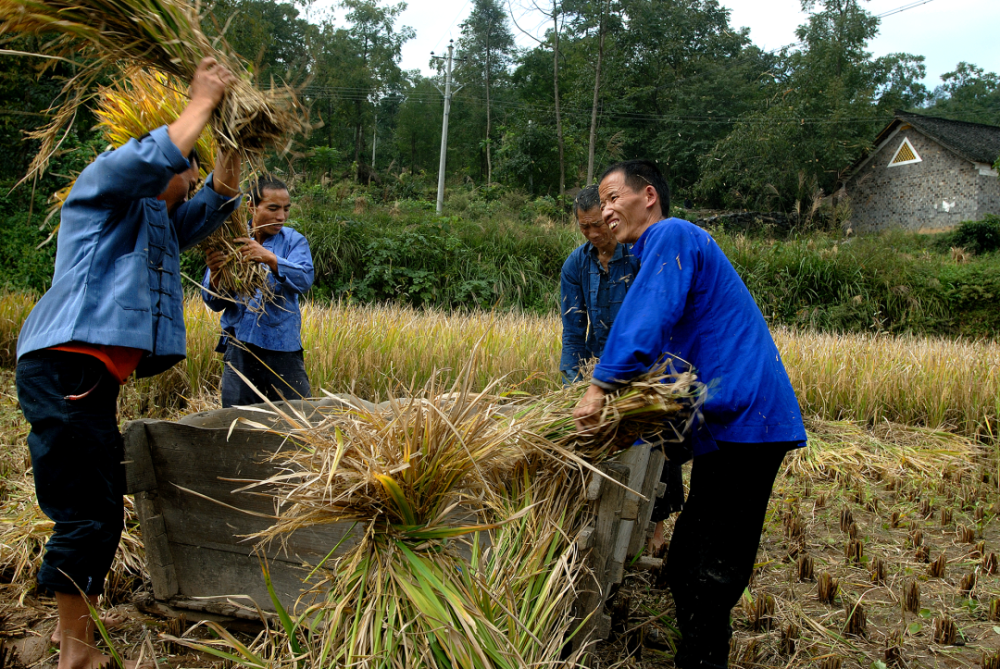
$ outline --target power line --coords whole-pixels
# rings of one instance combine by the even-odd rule
[[[882,18],[894,15],[932,2],[934,0],[916,0],[915,2],[884,12],[881,14],[876,15],[876,18]]]

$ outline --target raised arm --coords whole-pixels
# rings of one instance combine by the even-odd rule
[[[223,100],[227,88],[234,80],[234,75],[213,58],[207,57],[200,62],[192,79],[190,90],[190,102],[177,119],[168,126],[169,137],[183,156],[188,156],[196,144],[201,132],[208,123],[215,108]]]
[[[222,311],[232,304],[233,300],[225,298],[219,285],[218,274],[226,259],[225,254],[216,250],[207,250],[206,255],[206,262],[207,268],[202,283],[202,299],[207,306],[214,311]]]

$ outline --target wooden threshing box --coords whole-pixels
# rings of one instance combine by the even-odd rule
[[[266,496],[232,492],[251,480],[264,480],[275,473],[273,466],[262,463],[266,454],[293,447],[279,436],[239,424],[230,432],[234,420],[240,416],[266,424],[266,414],[239,409],[225,409],[190,415],[176,422],[144,420],[130,422],[125,430],[128,493],[135,495],[135,506],[144,537],[148,571],[157,608],[166,613],[188,612],[257,620],[258,610],[274,611],[263,575],[262,560],[248,536],[272,525],[273,501]],[[646,500],[603,478],[593,474],[586,493],[593,512],[593,523],[584,531],[582,548],[589,549],[588,562],[594,577],[578,596],[578,614],[581,618],[597,610],[588,622],[588,630],[595,638],[607,638],[610,620],[601,610],[609,593],[622,579],[626,564],[645,547],[651,529],[650,518],[655,498],[664,494],[660,478],[665,459],[659,448],[630,448],[602,467],[609,477],[644,495]],[[296,531],[280,546],[276,541],[265,553],[275,591],[285,607],[290,609],[309,586],[302,583],[310,567],[319,563],[339,541],[338,554],[356,545],[357,538],[346,536],[352,524],[344,523]],[[336,398],[293,404],[306,415],[340,403]],[[641,557],[639,566],[656,567],[660,561]]]

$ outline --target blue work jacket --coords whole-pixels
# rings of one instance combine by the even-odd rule
[[[285,224],[279,232],[263,241],[262,245],[278,257],[278,273],[269,272],[268,279],[274,294],[274,301],[261,304],[261,290],[250,300],[235,300],[209,293],[210,270],[206,270],[203,280],[202,300],[214,311],[223,311],[221,318],[222,336],[216,351],[225,351],[228,337],[272,351],[289,352],[302,350],[299,296],[309,290],[314,280],[314,270],[309,244],[305,237]]]
[[[560,367],[564,382],[572,382],[580,379],[579,367],[587,360],[600,357],[612,325],[624,299],[629,286],[639,270],[639,261],[630,251],[630,245],[618,244],[605,272],[598,258],[598,250],[589,240],[573,251],[564,263],[561,274],[562,349]]]
[[[703,403],[701,429],[694,430],[692,447],[696,456],[716,449],[715,441],[750,443],[783,442],[805,442],[806,436],[796,396],[762,314],[732,264],[707,232],[688,222],[673,217],[651,225],[633,246],[633,252],[643,263],[614,323],[602,356],[593,376],[596,384],[609,389],[649,370],[661,357],[674,356],[678,369],[693,365],[701,381],[709,385],[707,400]]]
[[[149,376],[164,371],[185,357],[186,347],[179,253],[203,240],[223,223],[239,202],[214,192],[211,175],[200,192],[170,215],[164,202],[157,199],[175,174],[188,170],[190,165],[168,136],[166,125],[138,141],[134,139],[116,150],[105,152],[83,170],[62,207],[53,282],[26,319],[18,338],[17,358],[29,352],[74,342],[137,348],[147,352],[136,369],[137,376]]]

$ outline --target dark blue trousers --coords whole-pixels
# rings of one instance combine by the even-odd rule
[[[309,380],[305,370],[303,351],[285,352],[267,350],[251,344],[239,343],[229,340],[224,353],[225,364],[221,384],[221,399],[223,408],[239,405],[257,404],[264,401],[233,371],[233,367],[246,377],[254,387],[272,401],[291,400],[309,397],[311,392]]]
[[[772,487],[786,452],[797,444],[785,443],[740,443],[718,442],[719,450],[694,457],[692,466],[689,494],[675,525],[668,550],[666,569],[668,582],[676,606],[677,622],[682,638],[674,663],[682,669],[720,669],[727,666],[731,633],[730,614],[749,582],[755,561]]]
[[[54,523],[53,533],[47,544],[37,579],[40,588],[65,593],[101,594],[123,530],[125,477],[123,440],[117,424],[117,401],[120,385],[108,372],[103,362],[84,354],[45,350],[24,355],[16,366],[16,383],[20,407],[31,428],[28,439],[38,506]]]

